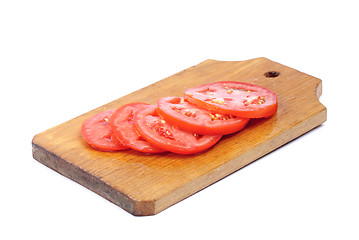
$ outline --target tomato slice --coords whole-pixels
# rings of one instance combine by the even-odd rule
[[[158,112],[161,117],[168,122],[179,127],[179,128],[195,133],[205,135],[223,135],[233,133],[238,131],[245,127],[249,120],[248,118],[241,118],[236,116],[225,114],[216,113],[212,111],[199,107],[186,101],[181,97],[167,97],[161,98],[158,102]]]
[[[110,125],[112,128],[116,137],[127,146],[132,149],[142,152],[149,153],[157,153],[164,152],[166,151],[148,142],[139,135],[134,126],[133,121],[133,116],[139,109],[147,107],[151,105],[144,103],[130,103],[120,107],[115,111],[110,119]]]
[[[168,123],[159,116],[156,110],[158,106],[154,105],[150,105],[150,106],[142,109],[137,112],[134,116],[134,124],[136,128],[143,138],[155,145],[168,151],[180,154],[193,154],[198,153],[207,149],[212,146],[220,140],[221,136],[200,135],[189,132],[181,129],[173,125]]]
[[[97,114],[88,119],[82,124],[81,129],[81,133],[86,142],[94,148],[99,150],[112,151],[123,150],[128,148],[123,144],[115,137],[111,127],[109,124],[109,120],[116,109],[111,109],[113,110],[108,110]]]
[[[263,87],[254,84],[231,81],[223,81],[221,82],[216,82],[192,88],[185,91],[185,99],[190,102],[204,108],[215,111],[219,113],[233,115],[245,118],[257,118],[268,117],[275,113],[278,105],[277,101],[277,97],[275,93]]]

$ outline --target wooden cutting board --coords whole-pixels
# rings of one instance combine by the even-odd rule
[[[208,60],[148,86],[45,131],[35,136],[32,143],[33,149],[33,157],[43,164],[95,192],[134,215],[153,215],[182,200],[250,163],[314,128],[326,121],[326,108],[317,100],[321,94],[321,80],[301,72],[264,58],[258,58],[245,61],[222,61]],[[170,153],[149,155],[130,150],[113,153],[96,151],[90,147],[82,138],[80,132],[80,126],[88,118],[104,110],[113,109],[130,102],[143,102],[155,104],[159,98],[167,96],[182,96],[183,92],[188,88],[212,82],[225,80],[254,83],[265,87],[277,93],[279,106],[277,113],[270,118],[251,120],[244,130],[224,137],[213,147],[209,150],[199,154],[186,156]]]

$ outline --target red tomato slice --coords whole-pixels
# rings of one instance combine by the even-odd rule
[[[149,153],[157,153],[164,152],[166,151],[148,142],[139,135],[134,126],[133,121],[133,117],[136,112],[140,109],[151,105],[145,103],[131,103],[122,106],[115,111],[112,116],[110,120],[110,125],[112,128],[116,137],[127,146],[132,149],[142,152]]]
[[[221,136],[200,135],[188,132],[168,123],[164,119],[160,118],[156,111],[157,107],[156,105],[149,105],[151,106],[142,109],[137,112],[134,116],[134,124],[136,128],[143,138],[155,145],[166,150],[176,153],[181,154],[194,154],[206,150],[212,146],[220,140]]]
[[[93,147],[99,150],[112,151],[127,149],[127,147],[118,140],[114,135],[111,127],[109,124],[109,120],[115,111],[115,109],[111,110],[108,110],[95,115],[84,122],[81,127],[81,133],[86,142]]]
[[[257,118],[268,117],[275,113],[277,109],[277,97],[275,93],[263,87],[251,84],[232,81],[225,81],[221,82],[216,82],[192,88],[185,91],[185,99],[190,102],[204,108],[215,111],[219,113],[233,115],[245,118]]]
[[[231,115],[225,114],[221,114],[208,110],[199,107],[186,101],[181,97],[167,97],[161,98],[158,102],[158,112],[161,117],[168,122],[179,127],[179,128],[195,133],[205,135],[223,135],[233,133],[238,131],[245,127],[249,120],[248,118],[242,118]]]

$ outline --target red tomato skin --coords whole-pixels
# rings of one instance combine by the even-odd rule
[[[175,126],[168,123],[159,116],[156,110],[157,106],[152,104],[151,108],[144,108],[137,112],[134,116],[134,124],[137,130],[141,135],[144,138],[149,142],[161,148],[174,153],[187,155],[190,154],[195,154],[207,150],[215,144],[220,140],[221,136],[207,136],[209,135],[195,137],[196,135],[187,131],[182,130]]]
[[[149,106],[149,104],[137,102],[133,103],[126,104],[118,108],[113,114],[110,120],[110,125],[112,128],[116,137],[127,146],[132,149],[140,152],[147,153],[161,153],[166,151],[150,143],[141,137],[138,133],[133,124],[133,115],[140,109]]]
[[[277,111],[278,105],[277,95],[272,91],[263,87],[254,84],[232,81],[222,81],[220,82],[216,82],[188,89],[185,91],[184,96],[185,100],[199,106],[219,113],[232,115],[245,118],[266,118],[271,116]],[[240,96],[236,96],[237,92],[231,88],[238,88],[245,91],[240,92]],[[215,89],[220,89],[220,93],[221,95],[216,98],[212,95],[215,95]],[[207,92],[205,91],[214,93],[207,96],[201,92]],[[265,101],[261,102],[260,97],[264,97]],[[238,100],[242,96],[244,97]],[[250,103],[247,106],[246,103]]]
[[[115,151],[127,149],[127,147],[115,137],[111,127],[109,124],[109,120],[116,109],[108,110],[99,113],[91,117],[82,123],[81,128],[81,134],[85,141],[96,150],[105,151]]]
[[[183,98],[177,97],[166,97],[159,100],[157,106],[158,106],[157,110],[159,115],[165,120],[172,124],[177,126],[182,129],[195,133],[203,135],[224,135],[233,133],[239,131],[245,127],[249,120],[248,118],[241,118],[233,116],[219,114],[197,106],[191,103],[183,101]],[[223,118],[229,118],[226,120],[220,120],[221,116]]]

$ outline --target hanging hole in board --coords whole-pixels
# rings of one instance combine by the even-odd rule
[[[270,78],[274,78],[279,76],[280,74],[280,72],[274,71],[268,71],[270,72],[266,72],[264,75],[265,77]]]

